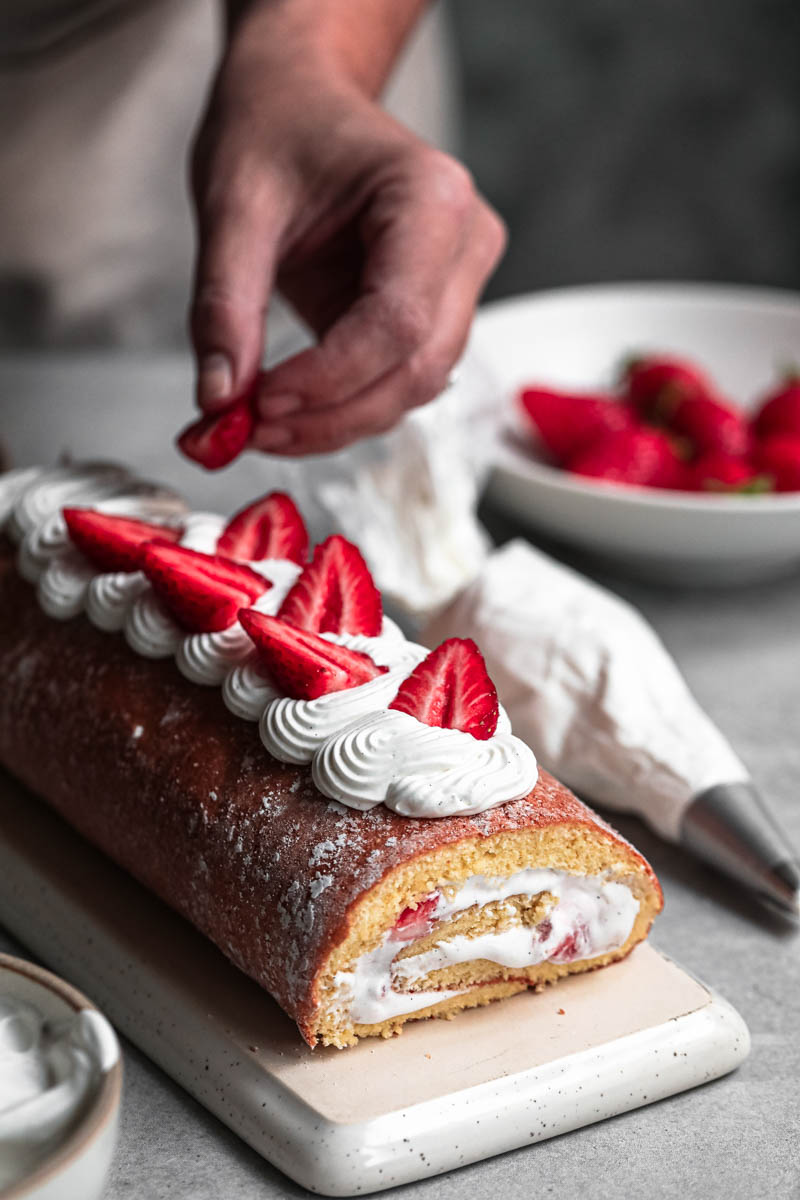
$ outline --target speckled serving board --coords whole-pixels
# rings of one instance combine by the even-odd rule
[[[735,1009],[649,946],[640,946],[626,962],[604,971],[568,979],[540,994],[527,994],[444,1021],[412,1023],[399,1039],[364,1042],[346,1051],[308,1049],[279,1007],[195,930],[85,842],[27,792],[0,771],[0,916],[7,928],[47,964],[88,993],[119,1028],[204,1105],[272,1163],[305,1187],[324,1194],[345,1196],[382,1189],[435,1174],[647,1104],[727,1073],[744,1060],[750,1045],[746,1027]]]

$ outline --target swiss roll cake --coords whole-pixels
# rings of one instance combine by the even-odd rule
[[[363,1036],[396,1034],[408,1020],[447,1015],[622,960],[646,935],[662,903],[658,882],[642,855],[538,765],[530,748],[514,735],[475,643],[451,637],[430,651],[409,641],[383,613],[380,596],[356,546],[335,536],[310,550],[303,520],[288,496],[272,492],[229,519],[190,511],[168,490],[135,480],[123,468],[100,463],[0,475],[0,761],[87,838],[195,925],[279,1002],[310,1045],[349,1046]]]

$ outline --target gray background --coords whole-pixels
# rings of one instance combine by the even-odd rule
[[[512,249],[490,286],[489,296],[556,285],[631,278],[677,278],[748,282],[795,287],[800,283],[800,68],[800,5],[790,0],[455,0],[449,10],[462,68],[464,158],[510,225]]]

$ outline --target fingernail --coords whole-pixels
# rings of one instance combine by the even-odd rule
[[[259,397],[258,407],[261,417],[267,420],[278,418],[296,412],[302,405],[301,397],[287,392]]]
[[[271,450],[286,446],[292,439],[292,434],[289,429],[279,426],[273,426],[265,428],[259,428],[255,438],[256,443],[261,450]]]
[[[217,353],[204,357],[199,363],[197,383],[197,401],[201,408],[215,409],[224,405],[231,397],[233,389],[233,373],[230,361],[226,355]]]

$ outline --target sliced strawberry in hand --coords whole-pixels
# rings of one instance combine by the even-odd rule
[[[254,602],[272,585],[250,568],[218,555],[209,555],[158,540],[144,545],[141,556],[141,565],[157,596],[179,624],[189,632],[212,632],[226,629],[236,621],[240,609]]]
[[[217,470],[229,464],[245,449],[254,428],[254,417],[249,395],[236,401],[219,414],[208,414],[186,427],[177,439],[177,445],[184,455],[209,470]]]
[[[495,687],[487,672],[484,660],[476,644],[471,639],[451,638],[443,642],[426,657],[403,682],[389,708],[404,712],[431,726],[456,729],[469,733],[479,740],[486,740],[495,733],[498,717],[498,700]]]
[[[302,565],[306,561],[308,550],[308,534],[302,518],[291,498],[284,493],[275,491],[264,496],[236,514],[227,524],[217,544],[217,551],[232,558],[253,561],[269,559],[287,559]]]
[[[610,395],[598,393],[571,393],[537,387],[527,387],[521,391],[519,399],[524,412],[533,424],[541,440],[557,462],[562,462],[604,434],[630,428],[633,424],[633,418],[629,409]]]
[[[96,566],[107,572],[134,572],[139,569],[141,550],[144,544],[158,538],[175,543],[183,533],[180,528],[164,526],[144,521],[106,514],[100,511],[73,507],[64,509],[63,514],[71,541],[84,556]]]
[[[311,563],[306,567],[285,598],[278,613],[279,618],[301,628],[316,632],[348,633],[378,636],[381,632],[383,616],[381,596],[357,547],[339,535],[333,535],[317,546]]]
[[[378,665],[366,654],[348,649],[308,631],[294,627],[279,619],[247,608],[239,613],[239,619],[256,647],[260,662],[280,689],[289,697],[310,700],[326,694],[356,687],[386,673],[388,668]]]

